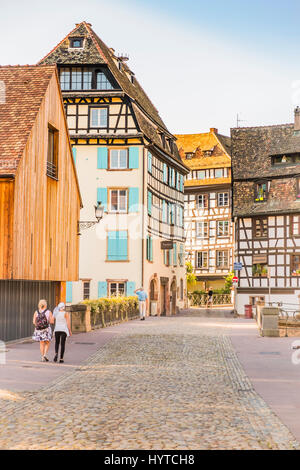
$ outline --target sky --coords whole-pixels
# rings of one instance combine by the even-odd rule
[[[169,129],[173,134],[207,132],[211,127],[218,128],[221,133],[230,135],[230,127],[236,127],[238,114],[240,126],[255,126],[293,122],[293,108],[300,103],[300,62],[299,58],[300,30],[299,26],[300,0],[215,0],[211,1],[173,0],[53,0],[49,2],[33,0],[20,1],[16,0],[0,0],[0,64],[34,64],[48,52],[78,23],[84,20],[91,23],[94,30],[109,47],[113,47],[117,53],[127,53],[130,59],[128,63]]]

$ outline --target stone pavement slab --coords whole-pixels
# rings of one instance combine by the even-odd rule
[[[254,322],[244,323],[240,320],[187,317],[160,318],[149,318],[144,322],[129,322],[118,327],[119,333],[106,342],[79,367],[74,368],[37,391],[10,394],[0,397],[0,449],[11,449],[175,449],[300,449],[296,439],[256,392],[241,366],[229,337],[233,330],[241,335],[244,329],[255,330]]]

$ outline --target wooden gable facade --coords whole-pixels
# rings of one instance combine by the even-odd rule
[[[51,309],[55,302],[65,297],[65,282],[78,279],[78,269],[79,243],[77,226],[81,204],[81,200],[59,85],[56,66],[13,66],[0,68],[0,79],[5,85],[6,100],[0,107],[0,282],[1,286],[0,337],[13,339],[20,337],[27,336],[31,327],[32,312],[42,294],[49,299]],[[14,330],[14,322],[20,321],[8,312],[4,313],[7,321],[3,321],[4,303],[8,309],[7,297],[13,293],[14,300],[26,303],[25,313],[20,311],[24,328]],[[16,306],[12,300],[12,307],[16,315]]]
[[[185,202],[186,259],[191,262],[199,284],[197,288],[202,290],[210,286],[216,289],[224,287],[224,276],[233,268],[233,244],[234,230],[232,221],[231,176],[230,138],[219,134],[216,128],[211,128],[209,133],[177,135],[177,142],[181,158],[190,171],[184,183]]]
[[[300,281],[300,240],[299,236],[300,206],[299,190],[300,172],[300,130],[297,126],[297,110],[295,111],[295,124],[231,129],[232,144],[233,178],[233,215],[236,222],[236,235],[235,258],[244,265],[239,274],[238,297],[238,311],[242,313],[244,304],[251,303],[255,305],[257,300],[283,303],[287,309],[299,309]]]

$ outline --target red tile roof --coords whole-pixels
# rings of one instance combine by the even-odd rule
[[[15,174],[31,131],[44,96],[48,87],[50,80],[56,69],[56,65],[44,66],[21,66],[4,66],[0,67],[0,175]]]

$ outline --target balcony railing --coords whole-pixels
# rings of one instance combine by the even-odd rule
[[[188,297],[190,301],[190,306],[206,306],[208,301],[208,294],[203,294],[195,292],[191,292],[193,293],[188,293]],[[212,305],[219,305],[217,306],[226,305],[232,305],[231,295],[230,293],[228,294],[213,294],[212,301]]]

